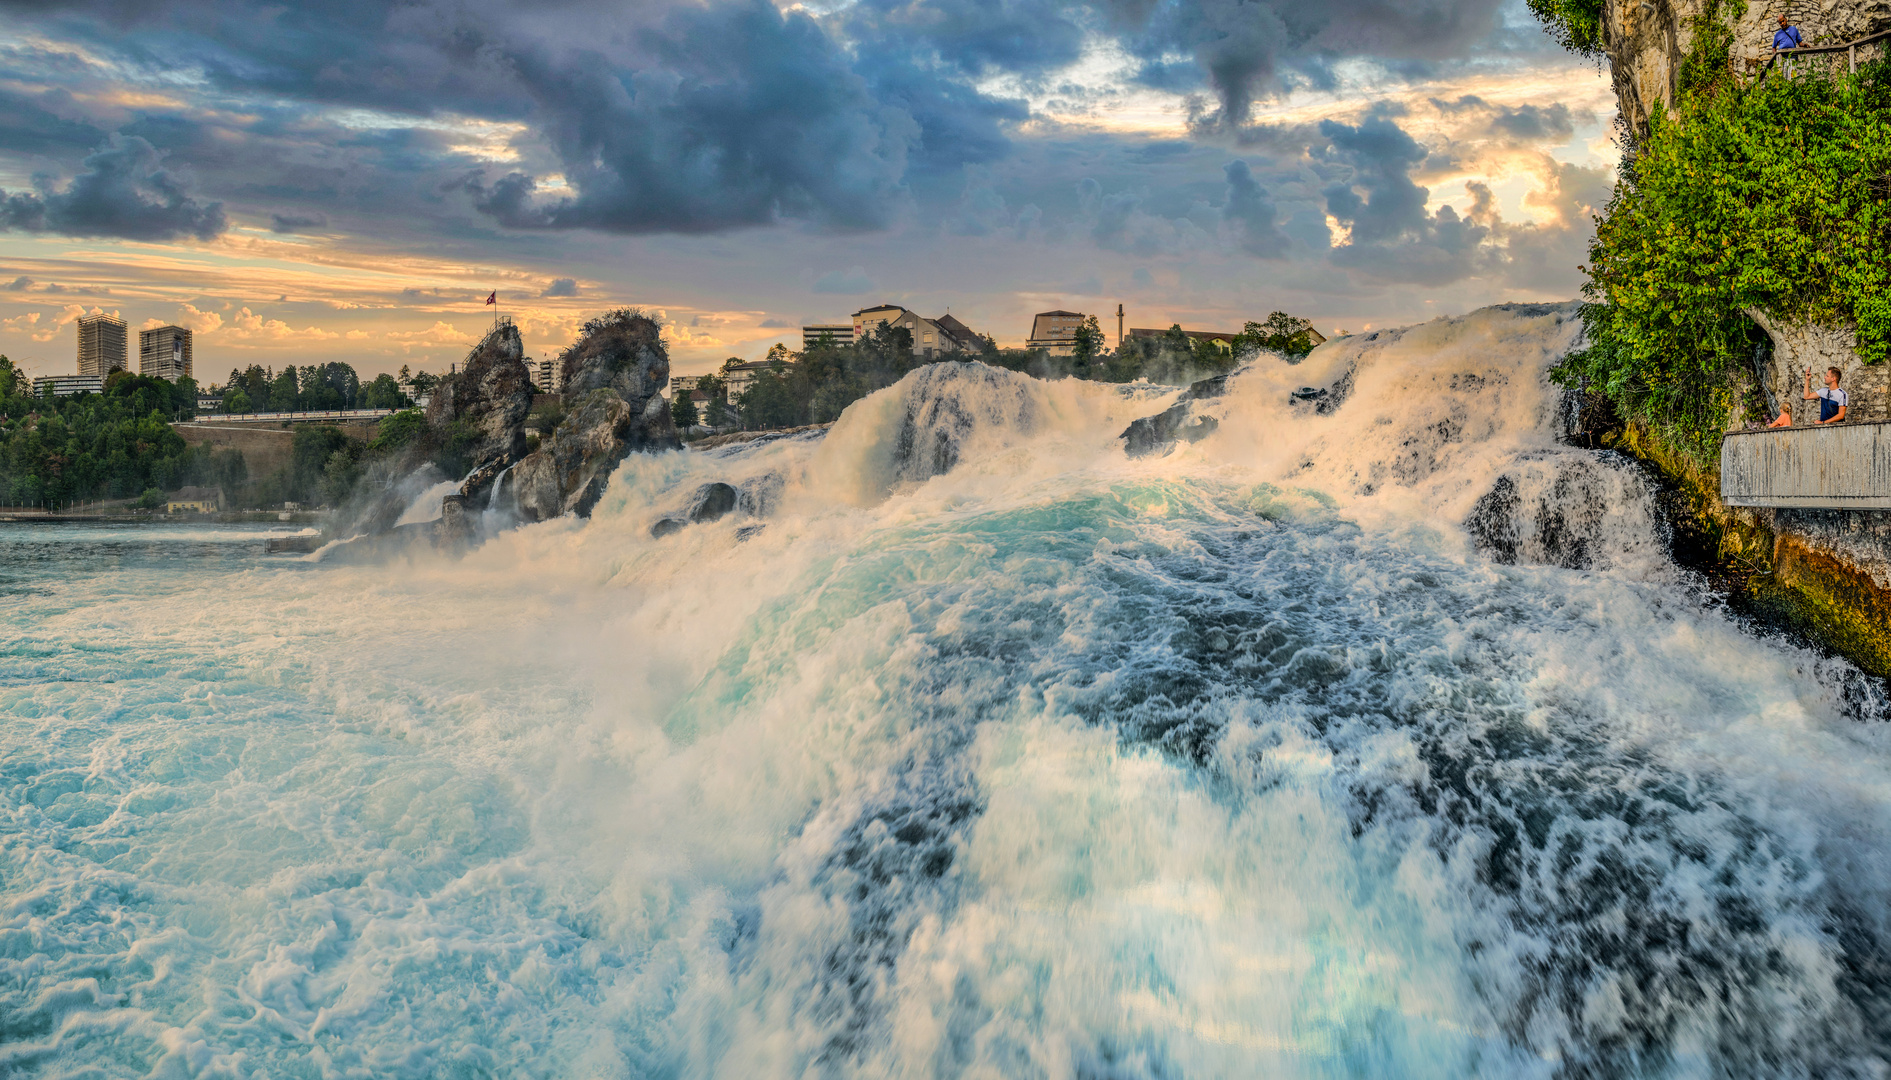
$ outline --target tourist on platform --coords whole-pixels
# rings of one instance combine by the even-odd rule
[[[1787,14],[1783,13],[1777,17],[1780,28],[1774,35],[1773,47],[1777,51],[1789,50],[1803,47],[1803,37],[1799,28],[1790,24]]]
[[[1792,426],[1790,408],[1785,403],[1781,403],[1779,416],[1765,427],[1769,428],[1783,428]]]
[[[1842,422],[1845,418],[1848,404],[1846,392],[1839,388],[1841,370],[1833,366],[1826,370],[1824,378],[1825,385],[1816,391],[1810,386],[1811,370],[1808,366],[1805,370],[1803,399],[1807,401],[1819,400],[1820,404],[1820,418],[1816,423],[1823,424]]]

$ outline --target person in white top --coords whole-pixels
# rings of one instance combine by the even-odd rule
[[[1816,391],[1810,386],[1811,370],[1808,366],[1805,370],[1803,401],[1820,401],[1820,419],[1815,423],[1824,424],[1842,422],[1846,417],[1848,401],[1846,392],[1839,388],[1841,370],[1835,367],[1828,368],[1824,377],[1824,386]]]

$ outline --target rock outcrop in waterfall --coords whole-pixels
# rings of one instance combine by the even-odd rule
[[[639,313],[619,309],[586,323],[581,338],[561,356],[566,417],[540,447],[518,464],[511,481],[520,514],[528,521],[546,520],[567,513],[588,516],[622,458],[631,451],[672,449],[681,445],[662,394],[669,377],[669,362],[658,323]]]
[[[533,397],[530,371],[524,361],[522,340],[516,325],[504,321],[493,328],[468,356],[461,371],[439,382],[425,414],[436,441],[470,468],[457,495],[475,506],[501,474],[520,460],[526,448],[524,425]]]

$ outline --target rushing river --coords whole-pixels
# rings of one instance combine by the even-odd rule
[[[1130,460],[1118,433],[1176,396],[942,364],[858,404],[825,436],[627,460],[592,518],[507,530],[457,562],[426,553],[376,566],[261,555],[260,533],[233,528],[0,527],[0,1076],[978,1078],[1884,1076],[1891,1057],[1891,727],[1860,711],[1855,673],[1741,624],[1667,558],[1653,496],[1637,470],[1559,442],[1559,398],[1543,374],[1576,338],[1569,308],[1500,310],[1327,345],[1297,367],[1266,358],[1198,409],[1220,427],[1168,453]],[[652,540],[651,527],[711,480],[742,490],[737,514]]]

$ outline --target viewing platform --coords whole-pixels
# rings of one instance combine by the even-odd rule
[[[1730,506],[1835,509],[1891,509],[1891,421],[1877,421],[1732,432],[1724,437],[1721,451],[1720,486],[1722,501]]]

